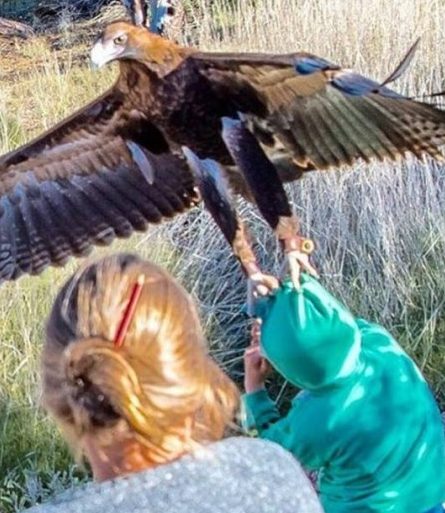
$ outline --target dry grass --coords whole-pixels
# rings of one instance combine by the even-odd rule
[[[445,356],[440,348],[445,334],[445,275],[442,262],[445,249],[444,168],[435,164],[408,162],[400,166],[385,165],[359,166],[351,170],[313,175],[289,189],[306,231],[318,241],[317,264],[330,288],[340,295],[358,314],[386,324],[417,359],[443,403]],[[328,0],[241,0],[229,8],[223,2],[196,0],[197,7],[189,13],[192,22],[183,38],[203,48],[224,50],[309,51],[381,79],[386,76],[417,36],[422,36],[422,45],[410,72],[397,84],[398,90],[415,94],[444,89],[443,59],[445,2],[440,0]],[[42,337],[42,321],[61,282],[76,267],[74,262],[65,270],[48,270],[42,278],[26,278],[0,289],[0,437],[0,511],[14,511],[77,479],[73,472],[54,474],[68,468],[69,457],[49,421],[37,411],[38,356]],[[168,266],[198,299],[213,353],[239,378],[241,350],[245,341],[245,325],[241,310],[245,291],[239,270],[205,212],[197,211],[112,248],[132,249]],[[2,81],[0,93],[0,150],[6,151],[46,128],[107,87],[113,80],[115,69],[93,74],[86,65],[78,66],[79,49],[73,47],[55,55],[44,40],[12,48],[21,67],[14,80]],[[258,252],[267,268],[278,269],[277,250],[254,210],[243,204],[242,210],[258,238]],[[0,76],[11,76],[10,62],[6,73],[1,56]]]

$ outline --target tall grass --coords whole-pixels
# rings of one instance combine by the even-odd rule
[[[358,314],[382,323],[397,336],[425,372],[443,406],[445,402],[443,390],[445,353],[441,348],[445,334],[445,275],[442,264],[445,252],[445,168],[434,163],[408,161],[400,165],[358,165],[351,169],[325,173],[314,173],[288,189],[305,231],[317,241],[315,260],[324,282]],[[385,78],[417,36],[422,36],[421,48],[411,69],[397,84],[398,90],[414,95],[444,89],[443,49],[445,40],[445,2],[440,0],[255,0],[240,0],[229,5],[220,1],[196,0],[189,13],[191,24],[184,29],[183,39],[203,48],[217,50],[308,51],[379,78]],[[27,278],[0,288],[0,511],[15,511],[81,478],[84,474],[68,464],[71,460],[53,426],[38,409],[38,359],[43,332],[42,323],[60,284],[77,265],[74,261],[65,269],[50,269],[40,278]],[[240,309],[244,300],[244,285],[239,269],[205,211],[198,210],[103,251],[134,250],[170,268],[198,300],[212,352],[237,379],[241,375],[240,359],[246,339],[245,321]],[[21,51],[20,72],[5,78],[0,59],[0,150],[6,151],[46,128],[106,88],[116,75],[113,69],[98,74],[76,64],[77,48],[56,54],[41,42],[28,44]],[[254,209],[240,201],[240,209],[257,238],[257,251],[265,268],[278,271],[279,257],[275,244]]]

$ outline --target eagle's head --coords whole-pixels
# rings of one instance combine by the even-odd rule
[[[188,52],[175,43],[148,31],[145,27],[138,26],[122,21],[109,24],[95,43],[91,52],[91,60],[95,66],[100,67],[109,62],[120,60],[134,60],[142,63],[150,69],[160,75],[164,75],[179,65]]]

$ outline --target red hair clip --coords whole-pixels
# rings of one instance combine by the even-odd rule
[[[114,347],[117,348],[123,347],[122,346],[126,336],[141,294],[144,283],[144,276],[140,275],[137,280],[132,289],[130,297],[127,305],[123,314],[122,319],[118,326],[118,327],[114,341]]]

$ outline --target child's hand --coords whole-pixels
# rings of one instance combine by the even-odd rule
[[[251,334],[251,345],[246,350],[244,356],[244,363],[245,371],[244,384],[246,393],[252,393],[264,388],[265,380],[271,369],[270,365],[265,358],[261,356],[259,343],[261,332],[261,321],[258,320],[253,323]]]

